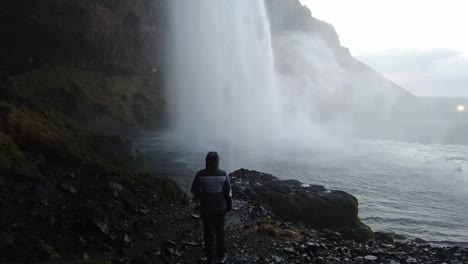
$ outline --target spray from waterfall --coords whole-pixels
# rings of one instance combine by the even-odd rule
[[[198,1],[170,1],[171,61],[168,96],[171,125],[170,136],[179,144],[192,150],[227,149],[245,152],[270,152],[280,148],[303,148],[311,145],[316,146],[333,145],[328,132],[323,126],[313,121],[313,112],[317,110],[313,100],[314,95],[310,93],[305,97],[290,98],[295,89],[309,89],[310,83],[301,83],[285,82],[285,76],[279,73],[275,64],[270,25],[263,0],[200,0]]]
[[[274,74],[274,65],[269,24],[263,0],[239,0],[233,1],[199,0],[197,1],[170,1],[171,33],[171,66],[170,87],[168,94],[170,115],[173,136],[181,143],[191,147],[215,148],[224,147],[255,148],[255,146],[272,144],[278,139],[281,126],[281,114],[279,93]]]

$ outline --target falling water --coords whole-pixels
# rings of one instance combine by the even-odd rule
[[[260,145],[270,145],[277,140],[281,121],[281,114],[278,91],[274,77],[274,65],[269,24],[263,0],[209,0],[187,1],[170,1],[171,65],[168,97],[172,134],[177,141],[192,148],[253,148]]]

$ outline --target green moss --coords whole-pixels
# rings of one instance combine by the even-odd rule
[[[178,201],[182,200],[186,198],[186,194],[176,182],[168,178],[156,177],[152,175],[148,174],[139,174],[134,177],[135,182],[140,185],[144,186],[158,193],[161,199],[169,201]]]
[[[135,149],[131,141],[125,138],[119,136],[105,135],[107,136],[97,135],[93,135],[90,140],[90,144],[92,145],[95,152],[104,156],[114,164],[119,164],[120,167],[131,171],[137,173],[143,173],[148,172],[148,167],[145,158],[142,153]]]
[[[96,166],[106,171],[114,171],[121,174],[123,169],[138,172],[145,172],[147,169],[146,163],[143,156],[134,149],[130,141],[118,136],[100,136],[91,134],[77,126],[76,124],[65,116],[49,107],[42,104],[25,106],[25,105],[14,106],[9,104],[3,103],[0,108],[0,132],[4,133],[2,144],[8,144],[8,148],[4,147],[5,151],[13,152],[16,155],[8,155],[8,160],[15,159],[21,161],[21,152],[43,153],[51,157],[73,164],[87,165]],[[7,162],[5,158],[2,158],[3,163]],[[15,142],[18,148],[15,148]]]
[[[351,227],[344,227],[340,229],[340,232],[344,235],[342,236],[346,239],[354,240],[360,242],[364,242],[374,238],[374,234],[371,228],[364,224],[359,220],[357,226]]]
[[[130,75],[111,75],[93,71],[67,67],[46,67],[9,78],[7,90],[11,96],[50,105],[73,120],[91,129],[109,131],[116,129],[125,129],[131,127],[136,127],[139,122],[145,126],[151,122],[151,113],[155,114],[163,111],[163,100],[162,91],[157,89],[158,81],[150,76]]]
[[[4,169],[6,170],[20,167],[26,165],[27,161],[24,155],[18,147],[11,137],[1,132],[0,133],[0,169]]]
[[[8,112],[3,118],[3,127],[5,131],[13,137],[19,146],[26,150],[45,150],[49,153],[64,159],[81,160],[89,160],[89,156],[82,149],[87,146],[85,140],[80,133],[80,130],[69,121],[58,113],[41,108],[34,111],[23,106],[12,108]]]
[[[143,153],[138,150],[136,150],[134,159],[131,160],[129,165],[132,170],[139,172],[147,172],[149,171],[149,167],[146,159]]]
[[[296,222],[301,220],[303,216],[303,212],[305,212],[305,204],[307,204],[307,201],[303,201],[295,197],[290,197],[278,196],[273,198],[272,204],[274,205],[273,209],[276,214],[288,220]],[[309,214],[313,214],[313,212],[309,212]]]
[[[135,211],[138,207],[138,203],[139,204],[136,197],[135,197],[131,191],[127,190],[123,189],[125,190],[120,191],[119,194],[120,201],[123,203],[126,209]]]

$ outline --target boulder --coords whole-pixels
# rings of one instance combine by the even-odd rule
[[[394,235],[393,233],[381,232],[375,232],[374,235],[375,240],[382,242],[389,243],[394,243]]]
[[[263,204],[271,209],[276,216],[288,221],[304,223],[317,228],[329,227],[339,229],[345,238],[363,241],[373,238],[372,230],[361,222],[358,216],[358,200],[352,195],[342,191],[329,190],[322,186],[314,185],[305,185],[298,181],[294,180],[281,180],[269,174],[249,170],[241,169],[230,174],[233,190],[234,198],[241,198],[254,201]]]

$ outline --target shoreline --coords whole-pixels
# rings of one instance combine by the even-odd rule
[[[162,151],[160,150],[152,150],[152,147],[145,150],[145,154],[149,160],[149,164],[155,163],[156,164],[155,168],[161,168],[162,166],[169,167],[169,169],[164,171],[164,173],[173,174],[175,170],[170,168],[170,166],[178,166],[178,169],[175,169],[180,175],[176,175],[174,178],[178,183],[185,187],[184,190],[190,196],[189,185],[196,171],[193,171],[193,155],[188,154],[188,158],[187,158],[191,165],[188,165],[183,162],[175,161],[178,154],[181,155],[177,150],[173,151],[169,148]],[[399,237],[404,237],[404,239],[419,240],[424,240],[435,246],[455,246],[468,247],[468,241],[433,240],[425,238],[422,238],[416,235],[410,233],[406,234],[403,232],[399,232],[391,228],[393,226],[386,224],[384,230],[380,229],[375,229],[376,231],[392,233]],[[289,179],[296,179],[292,177],[290,178],[283,173],[280,179],[284,180]],[[170,157],[174,157],[174,161],[164,158],[168,152]],[[363,219],[363,221],[374,229],[375,227]],[[343,190],[335,185],[333,189],[338,190]],[[320,185],[329,186],[321,181]],[[345,190],[350,193],[355,194],[351,190]],[[155,145],[159,146],[160,142]],[[148,139],[148,137],[143,137],[143,138]],[[147,140],[142,142],[147,143]],[[362,214],[362,207],[360,211]],[[354,190],[356,188],[350,188]],[[149,137],[151,139],[154,137]],[[157,161],[162,160],[164,161]]]
[[[40,179],[36,174],[11,175],[1,174],[2,187],[0,191],[2,216],[8,215],[9,219],[1,219],[4,227],[0,232],[1,263],[62,263],[85,264],[108,263],[198,263],[203,256],[201,220],[187,196],[174,181],[151,175],[143,174],[131,180],[83,166],[73,167],[58,163],[48,163]],[[377,261],[385,263],[412,263],[413,259],[429,263],[468,261],[468,249],[459,247],[434,247],[425,243],[417,243],[412,240],[397,242],[390,234],[376,232],[373,239],[366,239],[359,242],[345,237],[355,235],[346,226],[359,227],[352,221],[344,224],[343,228],[338,227],[339,222],[330,226],[313,227],[300,221],[291,221],[278,216],[275,208],[251,195],[250,187],[267,189],[274,186],[260,186],[255,182],[255,178],[269,177],[277,188],[292,188],[297,190],[298,182],[278,180],[259,172],[240,170],[233,176],[234,202],[234,211],[228,214],[226,228],[228,235],[229,263],[359,263]],[[319,186],[312,186],[321,193],[332,193]],[[247,176],[252,182],[239,184]],[[329,204],[330,208],[337,205]]]

